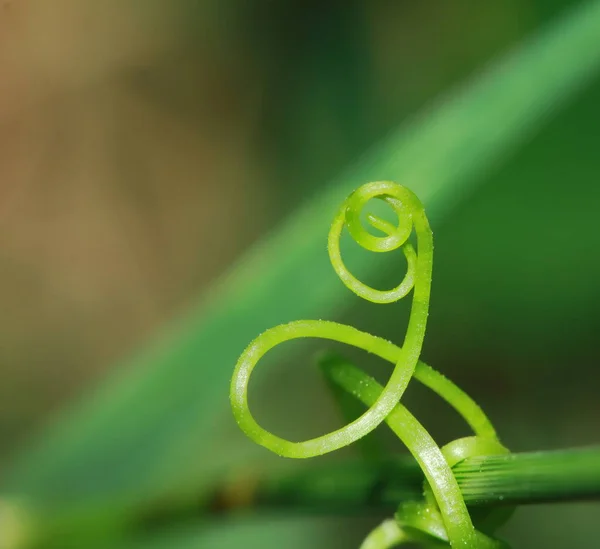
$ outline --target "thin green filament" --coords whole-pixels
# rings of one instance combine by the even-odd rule
[[[255,442],[282,456],[294,458],[314,457],[342,448],[365,436],[385,421],[404,443],[423,469],[426,479],[423,501],[402,503],[393,522],[386,521],[366,539],[363,549],[384,549],[409,541],[416,541],[428,546],[449,545],[454,548],[496,549],[504,545],[475,529],[451,469],[454,464],[470,456],[507,452],[498,441],[493,426],[477,404],[453,383],[419,360],[427,324],[433,260],[433,237],[422,204],[412,192],[398,184],[383,181],[365,184],[347,198],[335,216],[328,236],[328,251],[333,268],[345,285],[358,296],[375,303],[392,303],[412,293],[412,304],[404,342],[400,346],[347,325],[321,320],[295,321],[269,329],[254,340],[241,355],[233,374],[230,396],[233,413],[241,429]],[[319,437],[299,442],[283,439],[260,426],[251,414],[248,404],[248,384],[255,366],[266,353],[281,343],[300,338],[317,338],[341,342],[374,354],[395,365],[385,388],[348,363],[339,363],[323,369],[330,380],[365,404],[368,408],[361,416],[343,427]],[[459,411],[476,435],[455,441],[443,448],[439,447],[420,423],[399,402],[413,376]],[[349,272],[341,256],[340,240],[344,227],[362,248],[377,253],[402,250],[407,262],[407,272],[399,284],[391,290],[377,290],[366,285]],[[374,236],[362,225],[361,218],[366,205],[372,199],[383,200],[393,209],[398,219],[397,226],[371,214],[366,217],[370,225],[386,236]],[[490,514],[488,531],[502,521]],[[417,249],[408,241],[414,229]]]
[[[232,380],[231,399],[234,416],[244,432],[252,439],[282,456],[300,458],[312,457],[339,449],[368,434],[380,424],[400,400],[416,368],[424,337],[428,312],[431,279],[433,247],[432,234],[421,203],[410,190],[390,182],[376,182],[365,185],[348,197],[335,217],[329,234],[328,247],[332,265],[344,283],[359,296],[376,303],[388,303],[405,296],[414,287],[413,303],[405,340],[388,383],[378,399],[362,416],[344,427],[326,435],[301,442],[291,442],[276,436],[259,426],[252,416],[247,403],[248,382],[253,369],[262,356],[275,346],[289,340],[306,337],[330,339],[365,349],[377,354],[377,341],[353,328],[336,323],[320,321],[302,321],[276,327],[264,333],[252,342],[239,359]],[[384,252],[401,248],[407,257],[408,265],[407,275],[397,288],[389,291],[381,291],[370,288],[351,275],[342,260],[338,243],[344,224],[359,245],[369,251]],[[389,203],[398,216],[399,226],[394,228],[371,215],[371,222],[375,221],[378,229],[386,229],[390,232],[384,237],[373,236],[361,224],[360,215],[365,204],[372,198],[380,198]],[[417,235],[418,256],[407,241],[414,227]]]

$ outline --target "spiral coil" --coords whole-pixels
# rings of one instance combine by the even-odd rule
[[[427,323],[433,259],[433,237],[422,203],[409,189],[392,182],[382,181],[365,184],[348,197],[335,215],[328,237],[328,252],[334,270],[345,285],[358,296],[375,303],[391,303],[413,293],[411,310],[403,345],[399,347],[383,339],[347,325],[321,320],[296,321],[269,329],[250,343],[237,362],[232,379],[230,397],[234,416],[243,432],[257,443],[282,456],[296,458],[314,457],[342,448],[365,436],[385,421],[405,444],[422,468],[426,478],[423,501],[402,503],[393,521],[386,521],[369,535],[363,544],[362,549],[386,549],[407,541],[419,541],[427,545],[443,543],[454,548],[477,549],[500,549],[504,544],[475,529],[451,469],[454,464],[468,457],[501,453],[508,451],[499,443],[492,425],[476,403],[449,380],[419,360]],[[327,434],[301,442],[294,442],[279,437],[260,426],[249,411],[247,396],[249,380],[256,365],[267,352],[279,344],[298,338],[318,338],[338,341],[370,352],[395,365],[385,388],[351,364],[338,362],[324,367],[324,373],[333,382],[369,407],[361,416],[343,427]],[[440,448],[416,419],[399,401],[413,376],[443,398],[460,413],[475,432],[475,436],[460,439]],[[369,287],[350,273],[342,259],[340,240],[344,227],[361,247],[372,252],[402,251],[407,261],[407,271],[401,282],[392,290],[379,290]],[[373,199],[383,200],[392,208],[398,219],[397,226],[374,215],[366,215],[366,221],[386,236],[374,236],[364,226],[361,220],[367,203]],[[478,526],[490,532],[506,519],[506,513],[491,511],[478,518]],[[409,240],[413,230],[416,234],[417,250]]]

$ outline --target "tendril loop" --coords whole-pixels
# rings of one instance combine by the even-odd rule
[[[413,193],[407,189],[396,184],[386,181],[370,183],[362,186],[348,197],[334,218],[328,238],[328,251],[334,269],[344,284],[352,291],[362,298],[377,303],[391,303],[404,297],[413,289],[418,264],[417,255],[412,244],[408,241],[413,229],[413,223],[417,226],[418,237],[430,242],[430,230],[421,204]],[[356,243],[368,251],[377,252],[389,252],[401,248],[407,260],[407,271],[405,277],[396,288],[384,291],[373,289],[362,282],[350,273],[341,257],[340,240],[344,225]],[[374,215],[368,215],[367,219],[371,226],[387,235],[382,237],[373,235],[365,228],[361,220],[361,215],[368,202],[375,198],[383,200],[391,206],[398,219],[398,225],[396,226]],[[430,271],[431,262],[421,261],[422,269]],[[420,243],[419,254],[423,253],[426,243]],[[430,283],[430,276],[428,281],[423,279],[423,283]]]
[[[379,303],[388,303],[404,297],[414,287],[414,298],[404,344],[388,383],[375,403],[359,418],[342,428],[325,435],[301,442],[294,442],[283,439],[264,429],[255,421],[248,407],[247,394],[250,376],[255,366],[262,356],[276,345],[292,339],[312,337],[336,340],[378,354],[380,339],[347,326],[331,322],[310,320],[294,322],[268,330],[252,342],[239,359],[234,372],[231,388],[231,399],[234,415],[242,430],[254,441],[283,456],[301,458],[312,457],[333,451],[349,444],[368,434],[380,424],[399,401],[412,376],[420,354],[427,320],[432,262],[432,235],[420,201],[410,190],[390,182],[377,182],[364,185],[345,201],[335,217],[329,234],[328,245],[332,265],[346,286],[363,298]],[[365,285],[349,273],[341,258],[339,240],[344,224],[359,244],[367,249],[381,252],[402,248],[408,260],[408,274],[396,289],[389,291],[376,290]],[[388,232],[388,236],[382,238],[371,235],[361,226],[360,215],[365,204],[372,198],[382,198],[390,203],[398,215],[400,225],[393,229],[388,223],[372,215],[371,222]],[[414,224],[417,235],[418,254],[408,241]]]
[[[451,469],[455,463],[471,456],[506,452],[487,417],[473,400],[449,380],[419,360],[427,321],[432,270],[433,248],[432,234],[421,203],[411,190],[391,182],[383,181],[365,184],[348,197],[335,215],[328,237],[328,252],[334,270],[345,285],[358,296],[375,303],[392,303],[413,292],[411,311],[402,347],[347,325],[321,320],[295,321],[269,329],[254,340],[241,355],[236,365],[231,383],[230,398],[235,419],[248,438],[282,456],[300,458],[318,456],[346,446],[368,434],[385,421],[405,444],[422,468],[426,478],[423,501],[402,503],[394,521],[386,521],[365,540],[362,549],[386,549],[407,541],[449,544],[452,548],[473,549],[499,549],[505,545],[486,535],[506,519],[508,513],[491,511],[483,514],[477,523],[486,527],[486,534],[475,529]],[[306,441],[294,442],[279,437],[260,426],[249,411],[247,396],[249,380],[256,365],[267,352],[279,344],[298,338],[317,338],[337,341],[372,353],[395,365],[385,388],[348,363],[335,362],[323,368],[324,373],[331,381],[363,402],[369,408],[361,416],[340,429]],[[413,375],[457,410],[475,432],[475,436],[460,439],[440,448],[420,423],[399,402]],[[407,272],[397,287],[390,290],[380,290],[369,287],[353,275],[342,260],[340,242],[344,227],[363,249],[377,253],[402,250],[407,262]],[[367,230],[361,220],[368,202],[373,199],[383,200],[393,209],[399,221],[396,225],[374,215],[366,215],[367,223],[385,236],[376,236]],[[416,235],[417,249],[409,241],[413,231]]]

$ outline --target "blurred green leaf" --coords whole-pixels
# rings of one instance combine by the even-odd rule
[[[246,344],[261,331],[280,322],[336,314],[349,295],[330,269],[324,245],[332,212],[351,190],[368,180],[393,179],[410,186],[425,203],[434,225],[466,196],[478,178],[530,136],[553,111],[563,105],[595,75],[600,65],[600,1],[579,7],[430,110],[399,129],[302,207],[271,235],[256,244],[187,316],[171,326],[170,333],[135,359],[125,364],[92,395],[70,408],[7,470],[3,489],[41,501],[66,500],[77,502],[98,498],[141,498],[162,488],[182,471],[203,470],[212,462],[232,457],[216,455],[212,444],[216,415],[227,408],[228,383],[235,361]],[[368,256],[349,252],[348,261],[368,276],[373,267]]]
[[[174,547],[181,549],[228,549],[234,547],[254,547],[278,549],[283,546],[290,549],[302,549],[307,547],[322,548],[347,547],[352,538],[348,531],[344,531],[339,522],[331,519],[297,518],[296,519],[269,517],[262,520],[240,518],[226,521],[222,524],[217,523],[200,526],[195,525],[159,535],[149,536],[141,540],[116,546],[112,544],[103,549],[170,549]],[[336,540],[332,545],[331,536],[335,531]]]

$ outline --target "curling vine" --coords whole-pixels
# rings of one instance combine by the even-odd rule
[[[412,305],[405,338],[401,347],[381,338],[347,325],[321,320],[296,321],[269,329],[254,340],[241,355],[235,368],[230,395],[233,413],[241,429],[255,442],[282,456],[294,458],[306,458],[321,455],[349,445],[372,431],[384,421],[403,442],[419,464],[426,476],[423,501],[402,503],[393,519],[388,519],[368,535],[360,549],[387,549],[408,542],[420,542],[426,547],[448,546],[469,549],[499,549],[508,546],[493,537],[493,531],[509,517],[510,509],[490,510],[473,517],[469,514],[451,467],[469,457],[507,453],[488,419],[477,404],[464,392],[441,374],[419,360],[425,333],[429,306],[433,259],[433,237],[422,203],[409,189],[391,181],[366,183],[347,198],[335,216],[328,237],[329,256],[334,269],[344,284],[358,296],[375,303],[392,303],[412,293]],[[300,338],[318,338],[338,341],[372,353],[395,365],[385,388],[359,369],[343,361],[325,361],[321,367],[330,381],[364,403],[369,408],[360,417],[341,428],[327,434],[301,442],[289,441],[269,432],[258,424],[249,410],[247,398],[249,381],[255,365],[272,348],[284,342]],[[421,424],[399,401],[413,376],[445,400],[458,411],[474,432],[473,436],[456,440],[440,448]],[[369,287],[350,273],[343,261],[339,241],[345,226],[358,245],[371,252],[402,251],[407,261],[407,271],[402,281],[392,290],[382,291]],[[395,225],[374,215],[365,216],[370,225],[386,236],[374,236],[360,222],[365,206],[372,199],[384,200],[396,213],[399,222]],[[413,230],[416,234],[416,250],[409,240]]]

